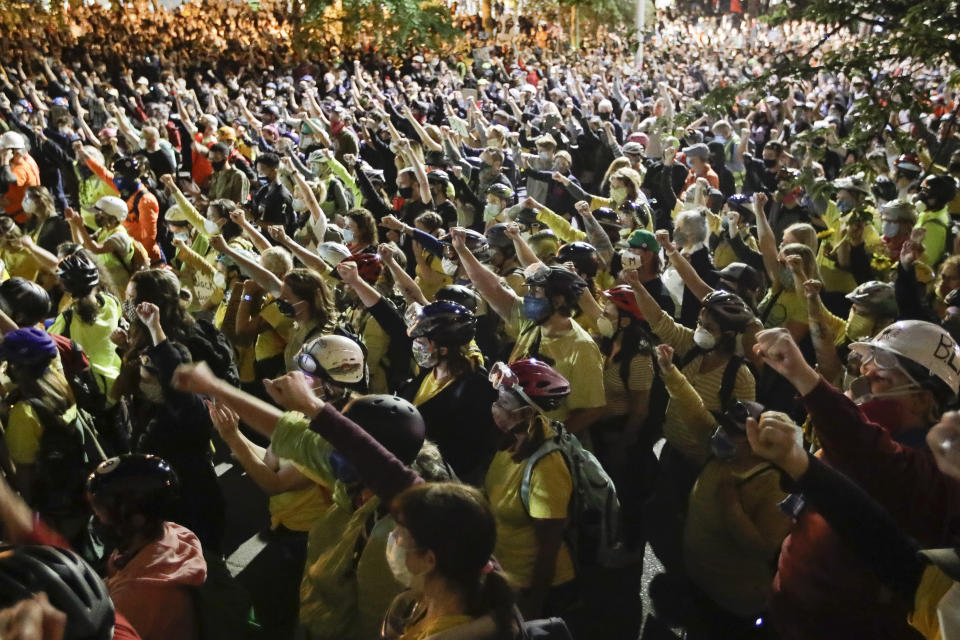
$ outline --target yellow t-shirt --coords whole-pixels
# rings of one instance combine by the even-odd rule
[[[283,353],[286,345],[286,338],[293,326],[292,320],[279,311],[272,296],[268,296],[264,301],[259,314],[271,327],[258,334],[255,347],[255,355],[257,361],[267,360]]]
[[[32,281],[36,281],[40,270],[40,265],[31,253],[25,250],[4,249],[0,249],[0,257],[3,261],[10,278],[19,277]]]
[[[908,622],[929,640],[940,640],[942,636],[938,618],[937,610],[941,600],[956,583],[940,569],[934,565],[930,565],[925,569],[915,595],[914,606],[912,613],[908,618]]]
[[[805,301],[796,292],[781,289],[779,295],[771,291],[760,304],[760,314],[765,328],[785,327],[789,321],[803,324],[808,324],[809,320]]]
[[[623,416],[629,412],[630,393],[645,392],[651,389],[654,377],[653,360],[650,354],[637,354],[631,360],[629,365],[628,380],[629,388],[625,386],[621,373],[621,362],[608,359],[603,374],[607,402],[606,407],[608,416]]]
[[[508,335],[517,339],[510,357],[510,362],[529,357],[538,337],[540,341],[538,352],[541,356],[554,360],[552,367],[570,382],[571,392],[562,406],[548,416],[562,422],[573,409],[605,406],[606,401],[603,380],[603,358],[596,344],[587,332],[576,322],[571,322],[571,331],[559,336],[547,336],[542,334],[542,329],[524,317],[522,300],[517,299],[505,327]]]
[[[400,640],[425,640],[437,634],[457,627],[472,621],[472,617],[465,615],[446,615],[428,621],[425,617],[405,630]]]
[[[562,454],[558,452],[549,453],[534,466],[530,486],[530,514],[525,510],[521,500],[520,488],[527,461],[515,462],[508,451],[500,451],[494,457],[485,477],[485,490],[494,514],[497,526],[497,540],[495,555],[501,565],[520,588],[529,587],[532,579],[537,548],[533,519],[566,519],[574,482]],[[570,552],[565,542],[558,553],[553,585],[564,584],[576,577]],[[546,431],[552,436],[553,430],[545,426]]]
[[[452,382],[455,378],[450,376],[441,384],[438,379],[435,370],[427,374],[424,378],[412,402],[413,406],[419,406],[432,398]]]
[[[28,402],[20,401],[13,406],[8,417],[8,425],[4,436],[12,459],[17,464],[32,464],[36,462],[36,456],[40,447],[40,442],[43,432],[43,426],[39,420],[33,408]],[[63,418],[68,424],[78,416],[75,404],[64,413]]]
[[[292,531],[309,531],[313,525],[332,505],[331,492],[320,476],[312,472],[304,466],[292,463],[298,471],[314,483],[307,487],[274,495],[269,498],[269,508],[272,530],[281,525]]]

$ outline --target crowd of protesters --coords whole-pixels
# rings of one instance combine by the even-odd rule
[[[665,569],[649,586],[652,618],[693,638],[960,638],[960,347],[960,142],[950,68],[927,68],[914,79],[925,99],[890,114],[886,132],[856,147],[846,142],[893,63],[857,77],[832,76],[744,91],[718,111],[702,108],[708,91],[760,76],[778,55],[805,50],[825,35],[818,26],[683,16],[660,20],[639,61],[634,47],[611,31],[571,48],[556,23],[504,17],[484,30],[465,19],[466,35],[441,51],[330,50],[315,60],[292,49],[293,25],[280,9],[209,1],[168,10],[140,3],[113,9],[84,5],[58,17],[4,28],[0,69],[0,356],[3,402],[0,462],[0,638],[256,638],[363,639],[638,638],[642,568],[648,542]],[[233,579],[223,560],[228,504],[213,464],[216,455],[229,456],[270,500],[263,561]],[[841,31],[822,50],[848,45],[856,34]]]

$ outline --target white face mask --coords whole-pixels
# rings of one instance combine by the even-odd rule
[[[485,221],[489,221],[494,219],[500,212],[500,208],[497,204],[491,203],[487,203],[484,208],[483,215]]]
[[[388,535],[386,547],[386,558],[391,572],[396,580],[401,584],[413,590],[418,592],[423,590],[424,574],[413,574],[407,566],[406,559],[407,550],[403,546],[399,544],[396,538],[396,529]]]
[[[215,286],[222,289],[226,286],[226,278],[223,272],[218,271],[214,274],[213,281]]]
[[[616,331],[613,322],[607,316],[603,315],[598,318],[596,322],[597,328],[601,336],[608,338],[612,337]]]
[[[219,225],[210,219],[206,219],[204,222],[204,228],[207,235],[215,235],[220,233],[220,229]]]
[[[694,333],[693,339],[696,345],[702,349],[709,351],[716,346],[717,340],[715,336],[701,326],[698,326]]]
[[[444,274],[451,277],[455,275],[459,267],[459,263],[451,259],[444,257],[441,262],[441,268]]]

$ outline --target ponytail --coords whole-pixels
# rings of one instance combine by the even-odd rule
[[[490,615],[496,623],[498,640],[514,638],[514,628],[516,600],[514,591],[505,574],[495,569],[481,575],[479,587],[470,607],[471,614],[475,617]]]

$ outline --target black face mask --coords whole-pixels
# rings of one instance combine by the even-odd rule
[[[223,169],[226,165],[226,161],[225,160],[223,161],[216,161],[218,162],[211,161],[211,165],[212,167],[215,171],[219,171]]]
[[[771,169],[775,167],[777,163],[777,159],[765,158],[763,158],[763,162],[766,168]]]
[[[409,199],[413,196],[413,191],[412,187],[398,187],[398,194],[401,198],[405,199]]]
[[[275,302],[278,310],[285,316],[289,318],[295,318],[296,312],[293,304],[285,300],[281,299],[277,299]]]
[[[608,112],[601,112],[598,114],[602,121],[610,121],[612,117],[612,113]]]

